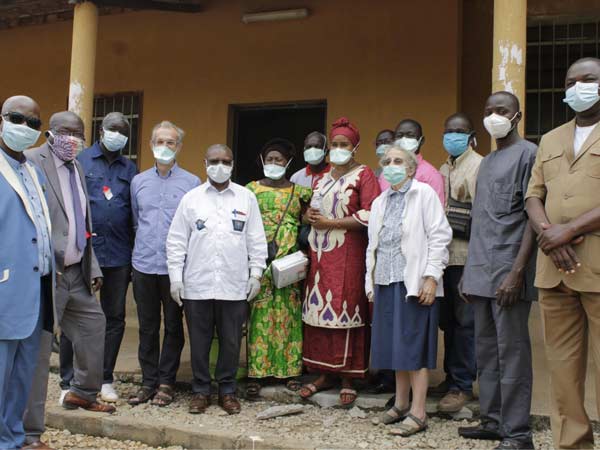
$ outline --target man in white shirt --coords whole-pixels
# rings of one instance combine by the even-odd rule
[[[233,165],[233,153],[227,146],[218,144],[208,148],[205,159],[209,181],[185,194],[178,207],[172,222],[167,239],[167,263],[173,300],[184,307],[190,339],[193,378],[192,387],[193,395],[188,411],[193,414],[203,413],[210,404],[210,388],[209,355],[215,326],[218,334],[219,352],[215,376],[219,386],[219,404],[229,414],[240,413],[240,405],[236,397],[236,374],[238,367],[243,325],[247,319],[248,304],[259,292],[262,273],[266,266],[267,244],[260,212],[256,198],[250,190],[230,181]]]
[[[318,180],[331,170],[331,166],[326,162],[327,148],[327,139],[325,135],[319,132],[315,131],[308,134],[305,139],[303,153],[305,162],[307,163],[306,167],[299,170],[291,176],[290,181],[301,186],[312,188]]]

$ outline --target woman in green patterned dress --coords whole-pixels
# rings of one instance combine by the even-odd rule
[[[260,292],[250,306],[250,318],[248,330],[248,376],[250,380],[247,386],[247,397],[257,397],[261,387],[259,380],[269,377],[288,380],[288,387],[297,389],[300,385],[293,379],[302,373],[302,335],[301,284],[299,283],[279,289],[274,286],[269,263],[262,279]],[[256,195],[264,224],[267,242],[271,242],[280,222],[276,240],[278,246],[277,259],[298,250],[297,245],[298,230],[305,207],[310,200],[311,189],[291,183],[285,176],[286,170],[294,155],[294,144],[284,139],[273,139],[264,146],[261,153],[265,178],[250,183],[246,186]]]

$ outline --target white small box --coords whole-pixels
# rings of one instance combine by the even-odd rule
[[[275,260],[271,264],[273,280],[276,288],[283,288],[302,280],[306,278],[309,261],[305,254],[301,250],[283,257]]]

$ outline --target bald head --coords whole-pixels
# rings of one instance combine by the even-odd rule
[[[216,158],[218,159],[224,156],[228,158],[231,162],[233,159],[233,153],[231,149],[227,145],[221,144],[216,144],[209,146],[206,152],[205,159],[208,161],[214,160]]]
[[[520,111],[520,104],[519,100],[513,93],[506,91],[499,91],[494,93],[487,99],[486,106],[487,111],[488,106],[492,107],[497,107],[501,106],[504,108],[509,110],[513,115]],[[484,114],[487,116],[488,114]],[[497,113],[503,115],[503,114]]]
[[[1,111],[2,115],[6,114],[10,112],[19,112],[27,116],[35,117],[39,118],[40,113],[40,109],[38,104],[32,98],[21,95],[17,95],[19,96],[14,96],[7,99],[2,106],[2,110]],[[24,111],[28,112],[26,115]]]
[[[102,128],[107,130],[112,131],[118,132],[125,136],[129,136],[129,123],[125,116],[120,112],[111,112],[105,116],[102,122]]]
[[[84,139],[84,124],[81,118],[76,114],[70,111],[64,111],[53,114],[50,119],[49,126],[50,130],[55,134],[69,134]]]

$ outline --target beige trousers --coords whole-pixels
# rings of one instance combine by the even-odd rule
[[[594,440],[590,420],[584,407],[585,391],[585,382],[588,354],[588,338],[590,343],[595,369],[596,406],[600,415],[600,349],[600,293],[579,292],[571,290],[561,283],[556,289],[539,289],[539,300],[542,316],[546,353],[550,370],[552,403],[551,422],[555,449],[594,449]]]

